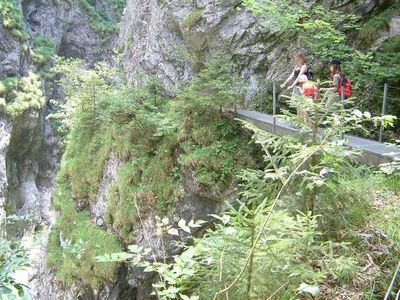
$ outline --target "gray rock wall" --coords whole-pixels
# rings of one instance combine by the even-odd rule
[[[30,288],[31,295],[35,299],[47,300],[60,299],[73,299],[80,295],[85,295],[87,291],[78,291],[73,288],[64,292],[58,285],[54,275],[51,271],[46,268],[45,258],[46,242],[50,228],[55,220],[56,216],[51,206],[51,197],[54,187],[54,182],[61,153],[57,138],[54,134],[50,124],[46,117],[48,113],[46,106],[39,110],[30,109],[14,120],[0,113],[0,235],[5,234],[4,223],[6,215],[16,214],[21,217],[27,217],[29,222],[7,227],[8,237],[22,239],[24,245],[28,248],[33,248],[30,252],[33,266],[21,274],[22,279]],[[25,76],[30,71],[39,71],[38,67],[31,62],[27,48],[32,46],[31,37],[37,34],[44,35],[53,41],[57,54],[68,57],[80,58],[90,63],[111,58],[111,53],[114,46],[115,35],[103,36],[92,28],[89,15],[81,5],[79,0],[62,1],[50,0],[31,0],[29,1],[17,1],[24,19],[26,33],[30,36],[27,41],[21,41],[9,30],[4,28],[1,12],[0,16],[0,81],[9,76]],[[96,5],[106,5],[108,1],[99,0]],[[110,17],[117,18],[109,6]],[[94,299],[89,295],[86,299]]]
[[[213,55],[221,54],[232,60],[238,71],[248,82],[250,92],[266,81],[276,81],[283,80],[293,68],[292,55],[301,49],[301,45],[297,41],[296,36],[290,34],[280,35],[273,30],[260,26],[259,20],[242,8],[240,0],[223,0],[219,1],[207,0],[170,0],[166,1],[158,0],[128,0],[126,10],[121,25],[118,43],[123,50],[123,66],[129,79],[134,83],[140,81],[144,74],[159,76],[172,91],[180,82],[188,80],[193,73],[197,70],[201,62]],[[375,9],[390,2],[390,0],[337,0],[333,1],[312,1],[321,3],[327,7],[366,16]]]
[[[56,51],[59,55],[67,57],[80,58],[92,63],[99,60],[106,59],[111,57],[115,38],[114,36],[103,37],[90,26],[90,16],[80,4],[79,0],[63,1],[56,2],[52,0],[33,0],[24,2],[22,7],[25,20],[31,34],[41,34],[51,39],[55,45]]]
[[[6,215],[5,207],[6,203],[7,190],[8,186],[6,168],[6,158],[12,127],[11,120],[5,116],[0,114],[0,238],[4,233],[4,227]]]
[[[173,0],[169,1],[145,0],[128,0],[127,7],[121,25],[119,40],[119,46],[124,49],[124,68],[130,80],[137,82],[143,74],[157,75],[170,87],[176,87],[180,81],[187,81],[198,68],[201,63],[211,56],[219,53],[233,60],[238,70],[252,85],[256,85],[259,80],[283,78],[291,54],[298,49],[295,39],[288,39],[284,45],[275,33],[268,31],[261,27],[255,17],[240,7],[240,1],[236,0],[214,1],[210,0],[192,1]]]

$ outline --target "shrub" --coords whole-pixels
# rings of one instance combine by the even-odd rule
[[[33,46],[32,57],[33,61],[40,66],[44,65],[49,61],[51,57],[55,55],[55,51],[53,43],[50,39],[44,36],[40,35],[36,35],[32,37]]]
[[[107,160],[112,156],[119,160],[117,175],[109,187],[106,197],[107,207],[105,215],[106,226],[113,229],[126,245],[135,241],[132,231],[138,227],[138,213],[145,215],[150,211],[165,215],[181,197],[181,185],[184,168],[193,168],[198,177],[209,190],[221,192],[232,183],[239,170],[253,163],[251,147],[237,136],[242,134],[239,125],[221,110],[221,106],[228,107],[237,97],[237,90],[233,88],[234,82],[228,73],[230,68],[220,69],[225,63],[207,65],[201,76],[196,79],[185,90],[185,97],[179,96],[177,101],[162,99],[163,88],[158,80],[150,78],[146,86],[131,88],[118,76],[119,72],[104,65],[98,65],[92,70],[83,70],[80,64],[69,60],[56,66],[55,70],[64,74],[61,81],[68,100],[58,116],[68,132],[66,152],[63,157],[54,203],[60,213],[48,247],[49,251],[48,262],[66,286],[70,285],[81,275],[85,284],[94,287],[113,278],[107,275],[91,259],[98,249],[107,253],[106,245],[95,240],[106,240],[112,248],[117,246],[111,237],[90,222],[86,207],[96,198]],[[92,268],[97,271],[91,275],[87,271]],[[219,72],[218,78],[213,74],[213,70]],[[209,168],[207,162],[213,161],[213,166]],[[186,103],[183,99],[190,99],[193,103]],[[193,112],[197,116],[188,121]],[[212,116],[196,112],[209,112]],[[84,233],[81,228],[88,228]]]
[[[236,85],[238,80],[232,68],[232,64],[223,58],[217,57],[208,61],[203,68],[193,79],[190,85],[183,88],[178,94],[178,99],[185,110],[185,117],[188,119],[193,118],[198,120],[200,119],[209,120],[214,120],[220,118],[221,114],[223,108],[230,108],[235,104],[239,96],[238,88]]]
[[[3,102],[3,110],[14,118],[16,118],[26,111],[30,109],[39,109],[43,107],[46,103],[46,99],[43,94],[41,87],[41,83],[37,75],[30,73],[29,76],[20,78],[11,77],[4,80],[0,83],[0,97],[3,97],[4,101]],[[4,105],[5,101],[6,105]]]
[[[106,37],[116,32],[118,28],[117,24],[108,16],[107,12],[101,9],[97,9],[90,1],[86,0],[80,0],[81,4],[89,16],[90,25],[93,29],[99,33],[104,37]],[[108,1],[111,6],[114,10],[117,16],[121,17],[126,4],[126,0],[112,0]]]
[[[29,262],[27,250],[20,245],[20,243],[6,240],[2,237],[0,237],[0,293],[4,298],[9,299],[19,299],[24,297],[28,297],[29,294],[26,287],[21,283],[17,279],[14,273],[29,267]]]
[[[3,26],[6,28],[11,30],[12,35],[22,40],[26,38],[26,35],[24,31],[24,25],[22,17],[22,13],[16,1],[17,0],[0,0],[0,12],[2,15]]]

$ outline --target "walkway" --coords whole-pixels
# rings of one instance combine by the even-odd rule
[[[400,149],[393,146],[391,146],[375,141],[349,135],[344,136],[348,141],[350,147],[361,149],[362,153],[357,157],[357,161],[361,163],[375,166],[392,160],[393,155],[400,155]],[[237,110],[237,116],[242,119],[248,121],[264,131],[274,132],[274,118],[272,115],[261,113],[255,111]],[[287,135],[294,134],[298,131],[286,121],[276,118],[275,133],[279,135]]]

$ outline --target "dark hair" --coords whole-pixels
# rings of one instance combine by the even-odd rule
[[[331,65],[341,66],[341,61],[337,59],[332,59],[330,62]]]
[[[333,77],[333,75],[341,72],[341,61],[337,59],[333,59],[330,61],[330,65],[333,66],[333,72],[331,73],[332,75]]]
[[[305,55],[301,52],[297,52],[295,55],[296,60],[297,58],[302,60],[304,64],[308,63],[306,61]]]

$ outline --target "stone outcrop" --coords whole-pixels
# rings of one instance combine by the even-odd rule
[[[260,25],[256,18],[240,7],[241,1],[236,0],[216,1],[205,0],[199,1],[185,1],[129,0],[121,26],[119,44],[124,50],[124,68],[129,78],[133,81],[137,80],[141,74],[159,75],[169,87],[175,86],[180,82],[188,80],[202,62],[211,56],[219,53],[233,60],[238,70],[252,85],[256,86],[258,80],[282,77],[282,69],[285,69],[291,52],[297,51],[297,45],[293,43],[280,44],[276,33],[268,31]]]
[[[249,84],[249,90],[255,90],[263,81],[282,80],[287,76],[292,67],[291,59],[294,52],[301,50],[301,44],[298,44],[296,36],[289,34],[281,36],[272,29],[268,29],[260,25],[260,21],[243,8],[240,0],[227,0],[221,1],[203,0],[191,1],[171,0],[167,1],[153,0],[128,0],[124,17],[121,24],[120,34],[118,44],[123,50],[123,65],[128,78],[133,82],[139,81],[144,75],[155,75],[161,78],[172,91],[180,82],[185,81],[195,72],[201,63],[212,55],[221,54],[233,61],[236,68]],[[352,0],[336,0],[334,1],[313,1],[319,2],[328,8],[334,8],[342,11],[355,13],[361,16],[366,16],[376,9],[391,1],[383,0],[370,0],[366,1]]]
[[[0,115],[0,237],[4,234],[3,230],[3,226],[5,222],[6,214],[5,208],[7,196],[7,188],[8,186],[6,168],[6,158],[12,127],[11,120],[4,115]]]
[[[22,73],[27,67],[27,58],[23,51],[21,42],[12,35],[10,31],[3,27],[3,18],[0,13],[0,79],[2,79],[8,75],[17,75]]]
[[[31,34],[41,34],[51,39],[55,46],[57,53],[62,56],[76,58],[81,58],[92,63],[99,60],[109,58],[113,55],[111,51],[114,45],[115,36],[104,37],[90,26],[90,15],[82,6],[79,0],[63,1],[34,0],[23,2],[22,7],[25,20]],[[99,3],[104,1],[98,1]]]
[[[46,268],[45,255],[48,233],[56,217],[51,205],[51,197],[54,187],[55,178],[61,153],[59,145],[50,123],[46,118],[49,109],[45,105],[41,110],[31,109],[14,119],[0,112],[0,234],[2,238],[5,233],[4,227],[6,215],[16,215],[28,221],[21,221],[15,226],[7,226],[8,237],[20,239],[27,248],[33,248],[30,252],[32,267],[17,276],[30,287],[31,296],[35,299],[71,299],[86,292],[77,292],[74,288],[64,292],[58,285],[53,273]],[[40,71],[32,62],[27,48],[32,46],[31,37],[37,34],[45,36],[53,42],[57,54],[67,57],[80,58],[90,63],[109,58],[114,45],[115,35],[104,36],[92,28],[89,15],[79,0],[60,1],[52,0],[33,0],[31,1],[16,1],[23,17],[24,31],[28,36],[27,41],[17,36],[11,30],[4,27],[2,14],[0,12],[0,81],[9,76],[26,76],[29,71]],[[112,8],[108,8],[111,17],[116,18]],[[104,6],[106,1],[97,1],[97,5]]]

